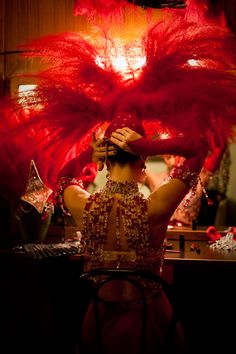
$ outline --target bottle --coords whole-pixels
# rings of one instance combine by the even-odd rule
[[[182,254],[185,250],[185,238],[183,234],[180,234],[179,237],[179,249]]]

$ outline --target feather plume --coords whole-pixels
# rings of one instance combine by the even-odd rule
[[[41,38],[21,47],[27,50],[26,57],[40,59],[44,69],[40,72],[31,74],[39,83],[33,95],[28,95],[22,106],[13,100],[1,106],[2,118],[0,126],[0,133],[3,138],[3,143],[13,147],[17,146],[18,160],[35,161],[41,177],[53,188],[56,182],[59,171],[73,158],[79,155],[89,147],[92,131],[102,132],[118,110],[135,109],[138,118],[143,122],[148,134],[153,136],[167,131],[174,135],[182,134],[191,139],[198,140],[200,136],[207,136],[213,133],[223,141],[234,140],[234,128],[236,121],[236,77],[235,73],[236,57],[236,41],[234,35],[222,27],[210,25],[202,26],[184,21],[177,16],[171,18],[171,22],[166,21],[155,24],[147,33],[141,42],[129,44],[124,51],[129,59],[130,48],[137,46],[145,56],[145,63],[138,69],[128,65],[129,79],[116,68],[110,56],[110,50],[120,49],[115,39],[111,39],[104,33],[100,32],[101,36],[94,45],[88,38],[75,33],[67,33]]]

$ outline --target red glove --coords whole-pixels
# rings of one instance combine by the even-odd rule
[[[149,140],[143,137],[136,140],[127,143],[133,152],[142,156],[144,155],[147,156],[168,154],[182,156],[186,158],[184,162],[175,166],[172,170],[170,174],[170,178],[177,178],[181,180],[190,188],[196,186],[198,181],[198,176],[201,170],[203,163],[205,157],[208,149],[208,144],[204,144],[201,140],[198,145],[196,143],[190,142],[185,138],[181,137],[167,139]]]
[[[221,161],[226,148],[226,145],[222,145],[224,146],[216,147],[215,148],[211,154],[205,159],[204,166],[205,169],[210,172],[213,173],[219,168],[220,164]]]
[[[136,140],[127,143],[133,152],[139,155],[144,156],[151,156],[168,154],[172,155],[176,155],[186,157],[192,157],[198,155],[206,156],[207,149],[207,144],[201,144],[201,141],[198,145],[193,143],[182,137],[166,139],[149,140],[143,137]]]
[[[82,171],[81,178],[81,179],[86,190],[90,183],[93,183],[97,175],[97,164],[95,163],[90,163],[90,164],[84,167]]]

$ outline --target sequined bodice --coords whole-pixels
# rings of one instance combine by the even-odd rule
[[[83,217],[83,226],[82,235],[89,258],[89,264],[88,268],[105,267],[109,267],[140,268],[152,270],[159,273],[163,260],[163,249],[155,249],[150,243],[150,235],[147,208],[147,201],[142,193],[139,192],[137,183],[122,183],[109,180],[102,190],[90,196],[86,204]]]

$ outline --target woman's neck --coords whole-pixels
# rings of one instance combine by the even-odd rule
[[[132,168],[128,165],[123,166],[117,165],[115,165],[110,168],[110,172],[109,178],[114,181],[119,182],[135,182],[136,180],[134,172]]]

